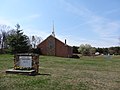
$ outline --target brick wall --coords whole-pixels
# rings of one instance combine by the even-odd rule
[[[62,42],[56,38],[52,36],[49,36],[48,38],[43,41],[43,42],[38,45],[38,48],[40,48],[43,55],[49,55],[63,57],[71,57],[72,55],[72,47],[69,46]]]

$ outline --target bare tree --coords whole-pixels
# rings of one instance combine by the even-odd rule
[[[2,38],[2,34],[0,34],[0,50],[2,46],[1,47]]]
[[[86,44],[85,45],[83,44],[82,43],[78,49],[78,53],[79,52],[83,55],[90,55],[90,51],[92,47],[90,46],[92,45]]]
[[[42,38],[35,35],[36,36],[31,36],[29,37],[30,41],[30,43],[32,46],[32,48],[37,48],[37,46],[42,40]]]
[[[5,25],[0,25],[0,47],[2,51],[3,54],[4,50],[7,46],[7,30],[8,32],[11,28],[9,26]]]
[[[96,48],[94,47],[93,46],[90,50],[90,55],[94,57],[96,52]]]
[[[119,42],[119,46],[120,44],[120,37],[118,38]]]

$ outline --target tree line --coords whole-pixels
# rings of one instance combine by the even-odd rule
[[[35,52],[39,52],[35,49],[37,49],[37,44],[39,44],[41,42],[42,38],[37,36],[28,36],[24,34],[22,29],[21,28],[19,24],[16,24],[15,27],[15,29],[13,29],[10,27],[6,25],[0,25],[0,53],[13,53],[13,54],[18,53],[22,53]]]
[[[100,54],[109,55],[107,54],[114,55],[120,55],[120,46],[113,47],[105,48],[101,48],[97,47],[99,48],[93,47],[91,45],[87,44],[82,44],[78,47],[79,46],[73,46],[73,53],[77,54],[86,55],[84,56],[89,56],[97,54],[102,55]]]
[[[39,53],[41,51],[37,49],[37,45],[42,41],[42,38],[37,36],[28,36],[24,34],[22,29],[21,28],[19,24],[16,24],[15,27],[15,29],[13,29],[9,26],[5,25],[0,25],[0,53],[14,53],[12,54],[19,53],[35,52]],[[105,54],[103,55],[109,54],[114,55],[112,54],[116,55],[120,55],[120,46],[113,47],[107,48],[99,48],[93,47],[89,44],[82,44],[78,47],[79,46],[73,46],[73,53],[75,53],[89,56],[94,55],[95,55],[96,51],[97,52],[100,54]]]

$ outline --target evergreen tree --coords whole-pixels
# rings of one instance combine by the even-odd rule
[[[17,23],[15,27],[17,28],[11,32],[15,31],[13,32],[15,33],[11,33],[8,35],[8,39],[6,40],[8,40],[8,44],[13,54],[14,53],[27,53],[28,52],[30,47],[29,40],[28,36],[24,35],[22,31],[21,29],[20,31],[20,25],[18,24]]]

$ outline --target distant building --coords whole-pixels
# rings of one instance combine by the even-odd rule
[[[45,55],[55,56],[64,57],[72,57],[73,53],[72,51],[72,47],[67,45],[66,43],[66,39],[64,43],[55,37],[55,36],[54,32],[51,33],[53,34],[48,37],[42,42],[38,45],[38,48],[40,48],[42,54]]]
[[[96,56],[101,54],[98,52],[95,53]]]

